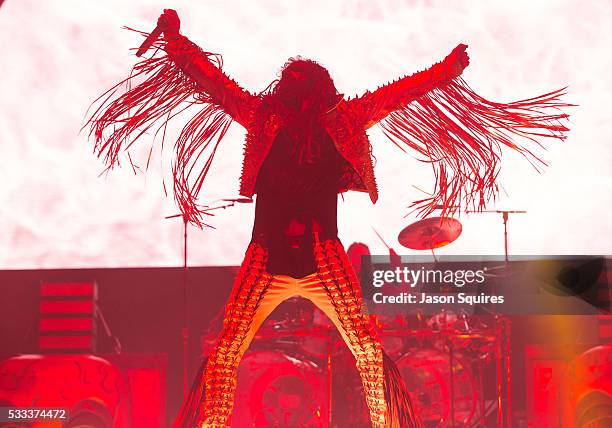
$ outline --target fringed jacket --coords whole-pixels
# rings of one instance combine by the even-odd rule
[[[410,149],[433,167],[436,183],[431,195],[412,203],[426,216],[436,207],[443,206],[443,215],[461,205],[481,209],[497,191],[498,162],[502,145],[518,151],[534,162],[541,161],[529,148],[537,136],[564,139],[567,128],[560,122],[568,116],[559,109],[568,105],[559,100],[565,88],[529,99],[507,103],[492,102],[476,94],[460,76],[462,69],[457,67],[453,52],[442,61],[425,70],[390,83],[352,99],[339,98],[337,105],[324,115],[323,124],[339,152],[352,166],[353,176],[347,189],[367,192],[374,203],[378,197],[370,146],[366,130],[379,122],[385,135],[402,150]],[[239,194],[249,197],[253,196],[258,173],[282,124],[282,118],[264,100],[269,94],[250,94],[222,71],[222,57],[202,50],[183,36],[178,35],[170,39],[157,41],[158,53],[136,64],[130,77],[100,97],[101,103],[88,122],[95,140],[97,153],[111,168],[119,163],[119,153],[152,128],[165,135],[166,125],[170,119],[186,110],[195,111],[176,140],[173,168],[175,198],[181,210],[193,224],[202,225],[202,213],[197,198],[218,146],[232,121],[236,121],[247,130]],[[114,95],[124,84],[127,90],[120,95]]]

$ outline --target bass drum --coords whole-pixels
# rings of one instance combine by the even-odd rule
[[[327,385],[327,373],[313,362],[302,358],[298,359],[290,357],[281,352],[269,350],[258,350],[246,353],[239,367],[237,379],[237,390],[231,426],[239,427],[322,428],[329,426],[329,393]]]
[[[427,428],[441,428],[452,427],[451,418],[451,399],[449,354],[435,349],[421,349],[409,352],[398,360],[396,362],[408,389],[411,393],[418,413]],[[478,418],[478,401],[479,397],[476,380],[470,366],[466,364],[466,358],[456,351],[453,356],[454,396],[454,426],[470,426]]]

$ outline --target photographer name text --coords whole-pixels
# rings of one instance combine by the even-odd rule
[[[404,293],[389,295],[378,292],[372,296],[373,302],[377,304],[465,304],[469,305],[482,304],[504,304],[504,296],[500,295],[490,295],[483,293],[478,294],[458,293],[457,295],[449,294],[444,295],[440,294],[433,294],[421,292],[419,293]]]

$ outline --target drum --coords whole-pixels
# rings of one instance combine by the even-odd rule
[[[410,351],[396,362],[404,380],[413,398],[415,407],[425,426],[439,428],[452,427],[451,421],[451,392],[449,354],[436,349],[421,349]],[[470,366],[466,364],[467,359],[456,351],[453,355],[453,365],[454,389],[453,394],[455,426],[471,426],[478,416],[478,390],[475,377]]]
[[[459,318],[455,312],[448,310],[450,311],[444,311],[431,316],[426,322],[426,326],[433,331],[443,331],[453,329],[458,322]]]
[[[246,353],[238,369],[237,390],[231,426],[242,427],[267,427],[290,428],[306,427],[319,428],[329,427],[329,394],[327,372],[313,362],[301,357],[297,359],[278,351],[266,350],[258,350]]]

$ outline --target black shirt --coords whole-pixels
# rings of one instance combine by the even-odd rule
[[[292,138],[288,133],[281,129],[259,171],[255,189],[257,194],[254,225],[252,239],[265,247],[269,253],[267,271],[272,274],[282,274],[298,278],[305,276],[316,271],[313,249],[314,232],[318,232],[320,240],[337,237],[337,195],[344,187],[350,165],[337,151],[332,140],[327,133],[320,131],[310,144],[299,138]]]

